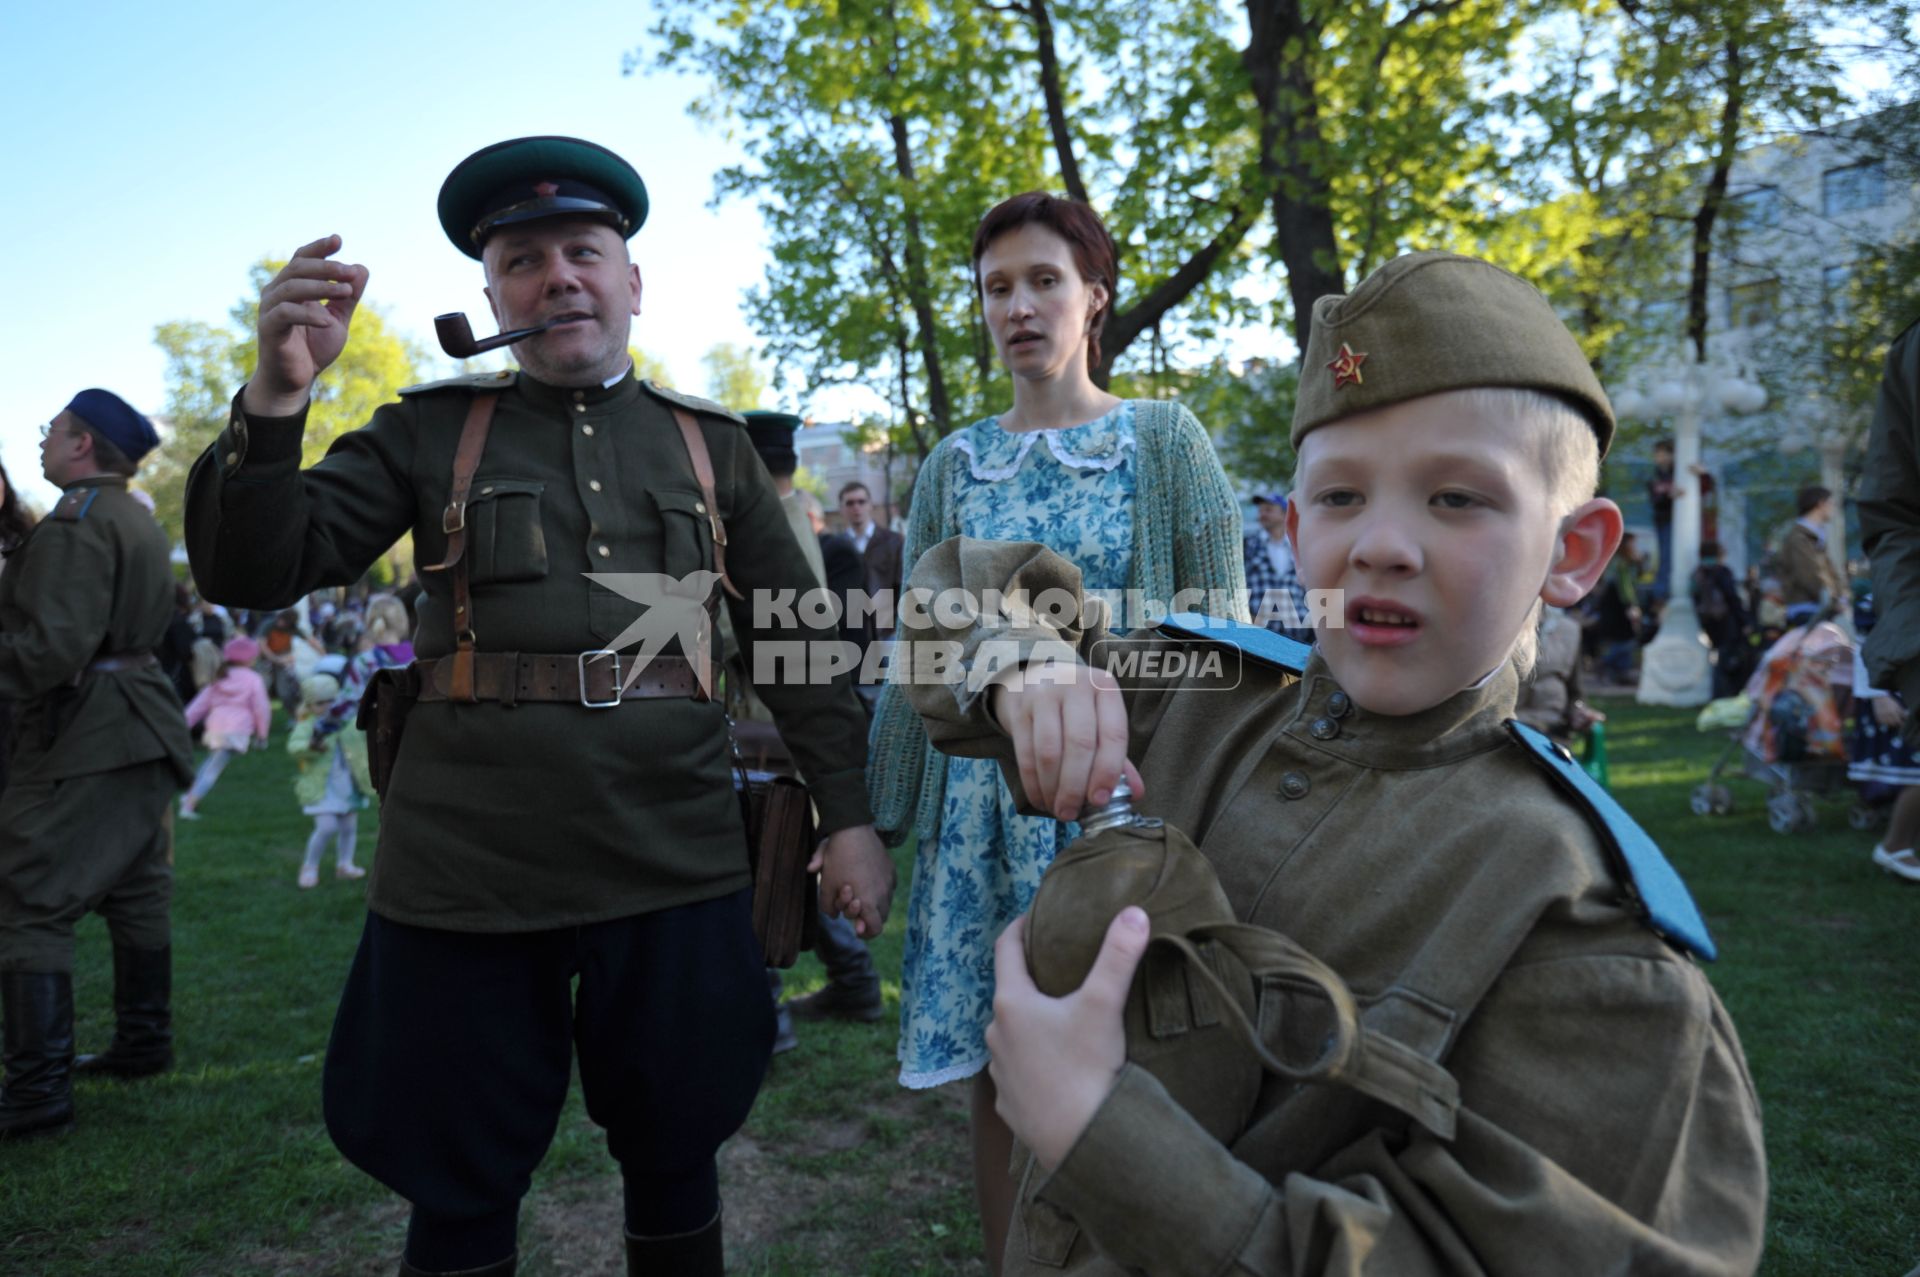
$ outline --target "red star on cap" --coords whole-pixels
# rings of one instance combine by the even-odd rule
[[[1369,355],[1364,352],[1354,352],[1348,344],[1343,342],[1338,356],[1324,366],[1333,371],[1336,391],[1349,384],[1364,384],[1360,368]]]
[[[558,195],[558,188],[556,182],[544,181],[534,184],[534,190],[538,196],[544,198],[552,198]]]

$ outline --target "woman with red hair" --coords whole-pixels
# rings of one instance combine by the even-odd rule
[[[1186,408],[1161,400],[1121,400],[1094,380],[1118,282],[1115,244],[1093,209],[1038,191],[1007,199],[984,216],[973,241],[973,271],[980,305],[1000,359],[1013,377],[1011,408],[951,434],[930,453],[916,480],[903,561],[909,569],[931,547],[954,536],[1043,543],[1080,566],[1085,587],[1167,607],[1179,591],[1205,591],[1212,611],[1247,619],[1239,511],[1205,430]],[[868,775],[877,825],[894,843],[919,835],[902,976],[901,1082],[916,1089],[972,1077],[975,1178],[989,1262],[997,1273],[1015,1188],[1008,1174],[1012,1135],[997,1114],[984,1036],[994,998],[993,943],[1001,931],[1027,908],[1045,869],[1079,830],[1072,820],[1022,815],[993,762],[936,755],[899,686],[888,685],[878,706]]]

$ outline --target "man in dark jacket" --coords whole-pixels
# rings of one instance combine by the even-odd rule
[[[1864,547],[1869,559],[1878,621],[1867,639],[1862,654],[1874,686],[1899,692],[1908,713],[1903,735],[1909,740],[1920,738],[1920,326],[1906,328],[1890,348],[1870,434],[1857,501]]]

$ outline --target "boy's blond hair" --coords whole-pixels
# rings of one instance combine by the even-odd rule
[[[1555,519],[1563,522],[1572,511],[1594,496],[1598,484],[1599,450],[1592,425],[1585,413],[1568,401],[1550,393],[1527,388],[1479,387],[1462,392],[1472,413],[1490,415],[1507,411],[1534,426],[1537,463],[1547,485],[1549,509]],[[1530,676],[1536,659],[1543,601],[1537,598],[1509,654],[1522,680]]]

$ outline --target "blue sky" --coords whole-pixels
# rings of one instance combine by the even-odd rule
[[[7,471],[44,510],[54,490],[38,477],[37,429],[85,385],[107,386],[150,413],[164,409],[164,359],[151,340],[155,324],[176,318],[221,322],[246,288],[249,265],[333,231],[345,237],[342,256],[370,267],[369,299],[432,350],[431,316],[465,308],[481,334],[491,332],[477,265],[457,252],[438,229],[433,201],[450,166],[477,148],[515,135],[559,133],[587,136],[628,156],[648,184],[653,211],[632,245],[647,287],[634,341],[665,360],[681,387],[704,388],[703,353],[717,342],[753,343],[739,303],[764,261],[758,215],[741,200],[710,210],[713,173],[740,154],[722,134],[693,123],[684,110],[700,85],[680,76],[619,74],[622,52],[645,43],[647,6],[578,0],[556,9],[479,0],[454,5],[352,0],[323,7],[200,2],[174,6],[84,2],[0,5],[0,163],[13,187],[0,202],[4,275],[18,285],[0,319],[10,392],[0,440]],[[794,405],[832,415],[843,405]]]

